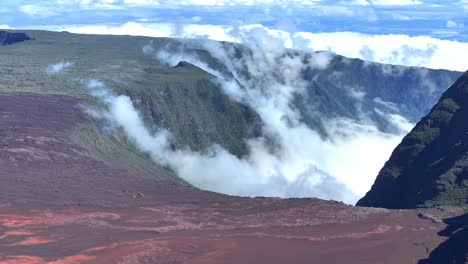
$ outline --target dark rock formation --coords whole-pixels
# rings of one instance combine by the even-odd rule
[[[392,208],[404,208],[431,207],[441,205],[448,205],[463,206],[468,204],[468,71],[452,86],[445,92],[439,102],[427,116],[423,118],[394,151],[391,157],[379,174],[371,190],[356,204],[360,206],[366,206]]]
[[[0,31],[0,46],[10,45],[22,42],[31,39],[27,34],[23,33],[15,33],[4,31]]]
[[[436,264],[440,263],[455,264],[464,264],[468,263],[468,214],[448,219],[445,221],[448,227],[439,233],[439,235],[448,237],[448,240],[439,245],[436,249],[432,251],[428,258],[420,261],[419,264]]]

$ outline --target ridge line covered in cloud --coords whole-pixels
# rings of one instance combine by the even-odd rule
[[[301,113],[292,103],[295,97],[304,95],[308,86],[303,74],[306,68],[322,70],[326,68],[331,57],[324,53],[293,53],[284,47],[282,41],[263,28],[254,28],[238,35],[246,47],[212,42],[187,42],[191,47],[206,50],[228,70],[223,73],[211,68],[194,53],[183,46],[178,48],[171,47],[155,48],[152,44],[142,47],[142,52],[157,59],[153,63],[164,63],[172,67],[182,61],[186,61],[216,76],[216,82],[225,93],[234,100],[248,105],[258,113],[263,122],[262,137],[245,139],[249,148],[249,153],[246,157],[238,158],[216,144],[207,150],[208,154],[185,149],[171,150],[169,146],[170,132],[163,130],[153,135],[148,132],[139,114],[128,97],[114,95],[101,83],[94,81],[87,83],[93,95],[103,99],[109,110],[94,116],[106,119],[116,126],[123,128],[129,138],[140,148],[151,155],[154,160],[173,169],[180,177],[202,189],[242,196],[311,197],[339,200],[352,204],[369,189],[381,167],[388,158],[394,148],[413,125],[393,111],[392,104],[381,100],[382,107],[376,105],[375,111],[398,129],[393,133],[381,132],[363,113],[363,120],[353,120],[346,118],[330,118],[323,123],[328,136],[324,138],[302,121]]]
[[[204,189],[228,194],[244,196],[308,197],[318,197],[326,199],[335,199],[354,203],[359,197],[350,192],[344,184],[337,182],[334,178],[319,170],[314,166],[310,167],[314,172],[314,177],[310,177],[306,174],[300,175],[295,179],[286,179],[281,175],[271,174],[271,171],[263,171],[260,169],[278,169],[265,167],[281,161],[266,151],[260,141],[254,142],[257,153],[245,159],[240,159],[217,145],[213,145],[208,151],[208,155],[186,149],[172,150],[170,146],[170,133],[166,130],[162,130],[152,135],[146,127],[140,115],[133,105],[129,97],[120,95],[116,96],[102,83],[96,80],[90,80],[86,85],[92,95],[102,100],[108,106],[108,111],[88,110],[87,112],[96,118],[103,118],[110,122],[115,127],[121,127],[130,139],[143,151],[149,154],[156,161],[173,169],[181,177],[197,187]]]
[[[290,32],[283,30],[272,29],[258,24],[246,25],[239,27],[195,24],[179,25],[168,23],[146,23],[131,22],[120,25],[68,26],[53,27],[48,29],[60,31],[65,30],[73,33],[94,34],[135,35],[157,37],[204,38],[220,41],[226,41],[242,43],[238,36],[255,28],[259,28],[267,31],[278,40],[282,41],[285,47],[295,49],[309,51],[318,50],[327,51],[348,57],[387,64],[424,67],[435,69],[445,69],[464,72],[468,69],[468,43],[449,40],[443,40],[426,36],[409,36],[401,34],[372,35],[354,32],[317,33],[303,32]]]

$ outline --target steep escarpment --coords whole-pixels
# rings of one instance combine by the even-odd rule
[[[0,46],[12,45],[18,43],[31,39],[27,34],[23,33],[14,33],[0,30]]]
[[[261,120],[257,113],[251,108],[244,104],[239,103],[229,98],[215,82],[215,77],[199,68],[187,62],[182,62],[174,67],[165,69],[163,74],[152,68],[147,68],[142,74],[140,82],[141,86],[123,88],[120,92],[131,97],[134,104],[142,113],[150,127],[167,128],[174,137],[174,146],[179,149],[188,146],[195,150],[202,150],[214,144],[218,144],[224,147],[237,156],[247,155],[247,145],[243,139],[258,137],[261,133]],[[161,85],[153,86],[154,84],[162,81]]]
[[[402,208],[431,207],[441,205],[467,206],[468,200],[468,73],[464,73],[443,95],[439,101],[427,116],[423,118],[411,132],[403,140],[393,153],[390,159],[380,172],[371,190],[356,204],[360,206],[369,206],[391,208]]]

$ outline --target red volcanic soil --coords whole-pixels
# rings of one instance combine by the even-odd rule
[[[58,208],[41,206],[29,207],[14,205],[4,205],[0,210],[0,263],[414,263],[425,256],[444,239],[436,235],[445,225],[419,218],[414,211],[392,211],[380,209],[357,208],[341,204],[313,199],[276,200],[272,199],[239,199],[227,197],[224,201],[199,201],[191,203],[174,203],[167,201],[165,205],[135,208],[82,208],[72,207]]]
[[[130,171],[116,169],[103,161],[97,160],[85,149],[75,144],[70,138],[71,132],[88,119],[78,106],[82,102],[69,97],[26,94],[0,94],[0,263],[68,264],[75,263],[306,263],[416,263],[445,239],[436,233],[446,227],[436,219],[451,216],[441,210],[391,210],[355,207],[331,201],[307,199],[242,198],[202,191],[170,181],[134,174]],[[426,217],[418,216],[422,212]]]

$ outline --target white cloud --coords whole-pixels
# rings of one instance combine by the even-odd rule
[[[368,3],[374,5],[393,6],[416,5],[418,5],[422,4],[422,2],[418,0],[367,0]]]
[[[135,5],[152,5],[156,4],[159,5],[160,3],[160,1],[152,0],[123,0],[124,4]]]
[[[33,5],[23,5],[18,8],[18,10],[32,17],[39,18],[54,16],[59,15],[59,11],[58,13],[55,8],[50,8],[45,6]]]
[[[458,26],[458,25],[455,21],[451,20],[448,20],[446,24],[446,27],[449,28],[457,28]]]
[[[423,4],[421,1],[417,0],[351,0],[349,1],[341,1],[340,4],[349,5],[355,5],[370,6],[374,5],[375,6],[399,6],[418,5]]]
[[[320,0],[186,0],[182,1],[172,0],[123,0],[123,4],[131,6],[244,6],[267,5],[285,6],[292,5],[297,5],[312,6],[322,1]],[[112,3],[117,1],[111,1]]]
[[[202,21],[204,19],[200,16],[193,16],[191,19],[193,22],[198,23]]]
[[[446,40],[442,40],[431,37],[399,35],[370,35],[351,32],[338,32],[334,33],[298,33],[303,37],[310,40],[311,49],[320,50],[326,50],[349,57],[363,59],[383,63],[411,66],[420,66],[437,69],[445,69],[461,71],[466,71],[468,68],[468,43]],[[362,52],[368,50],[373,52]]]
[[[125,96],[114,96],[101,82],[91,81],[87,84],[93,95],[103,100],[109,110],[104,112],[94,110],[89,112],[96,118],[105,118],[115,126],[122,127],[127,136],[142,150],[150,154],[153,159],[175,170],[179,176],[200,188],[234,195],[249,196],[302,197],[318,197],[326,199],[334,199],[354,203],[358,197],[350,192],[344,185],[325,173],[320,171],[313,163],[302,164],[293,162],[295,158],[299,157],[300,153],[287,153],[294,155],[290,157],[278,157],[269,151],[261,140],[255,140],[250,142],[252,153],[246,158],[240,159],[218,146],[213,146],[207,155],[185,149],[175,151],[170,148],[169,139],[171,135],[165,129],[153,135],[147,130],[141,117],[134,107],[131,100]]]
[[[306,62],[301,55],[291,56],[284,56],[284,45],[296,46],[294,39],[289,39],[286,43],[282,37],[283,32],[267,30],[261,27],[251,27],[250,30],[236,32],[235,37],[249,47],[250,52],[237,57],[235,51],[215,42],[202,42],[201,47],[226,66],[230,73],[236,77],[235,81],[212,69],[197,56],[188,51],[172,49],[168,51],[151,47],[151,44],[142,47],[142,51],[172,66],[182,60],[193,64],[218,77],[218,81],[225,93],[233,99],[247,104],[258,113],[264,124],[262,137],[248,140],[250,154],[246,157],[239,159],[218,146],[212,146],[209,156],[188,150],[170,151],[167,144],[170,134],[166,131],[152,135],[147,131],[128,98],[109,95],[108,91],[101,95],[97,94],[109,105],[110,112],[102,114],[111,121],[124,128],[130,138],[143,150],[151,154],[154,159],[173,168],[179,176],[200,188],[229,194],[253,196],[312,197],[340,200],[352,203],[370,188],[378,172],[390,155],[394,148],[413,125],[401,116],[393,113],[393,104],[379,100],[380,105],[376,105],[376,112],[398,128],[398,132],[394,134],[384,133],[369,121],[358,121],[340,118],[324,120],[324,126],[329,136],[326,140],[302,122],[301,115],[292,105],[293,96],[305,92],[307,85],[301,74],[305,68],[326,68],[330,57],[324,57]],[[362,98],[362,93],[352,89],[350,96]],[[245,72],[249,72],[249,78],[243,77]],[[104,88],[102,84],[89,86]],[[271,139],[275,142],[272,148]]]
[[[171,24],[145,24],[133,22],[129,22],[119,26],[101,25],[77,26],[68,26],[52,27],[51,29],[57,30],[59,31],[63,30],[68,31],[73,33],[90,34],[98,34],[121,35],[143,36],[160,37],[168,37],[172,35],[172,31],[175,29],[175,25]]]
[[[356,14],[355,10],[348,8],[350,7],[340,6],[321,6],[317,8],[319,11],[321,15],[328,16],[355,16]]]
[[[1,25],[0,23],[0,29],[10,29],[12,28],[8,25]]]
[[[63,61],[55,64],[52,64],[47,67],[46,72],[49,75],[53,75],[57,74],[61,72],[67,68],[71,67],[73,64],[74,63],[66,62]]]
[[[11,8],[4,7],[0,7],[0,13],[9,13],[13,11]]]
[[[182,1],[172,0],[123,0],[123,3],[127,5],[166,6],[246,6],[265,5],[288,6],[294,5],[311,6],[315,6],[320,3],[327,3],[327,1],[319,0],[186,0]],[[423,3],[418,0],[356,0],[354,1],[342,1],[341,3],[346,4],[369,5],[395,6],[412,5],[418,5]],[[89,0],[80,2],[88,2],[88,4],[98,2],[102,2],[113,3],[118,2],[113,0],[107,1],[102,0],[100,1],[96,1]],[[330,7],[338,5],[331,3]]]

